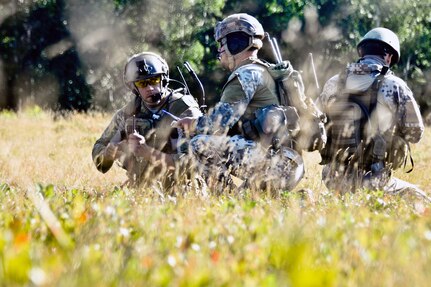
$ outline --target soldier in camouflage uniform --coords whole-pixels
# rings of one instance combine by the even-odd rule
[[[358,188],[376,189],[396,193],[410,189],[421,192],[416,186],[391,176],[393,170],[405,164],[410,149],[409,143],[417,143],[423,135],[424,127],[420,111],[411,91],[405,82],[393,74],[389,69],[400,60],[400,47],[398,37],[391,30],[384,28],[376,28],[369,31],[357,45],[358,54],[361,58],[355,63],[349,64],[344,72],[331,78],[327,81],[316,104],[328,115],[328,143],[322,153],[322,162],[324,166],[322,174],[324,182],[329,189],[341,192],[354,191]],[[355,149],[355,153],[349,153],[345,150],[335,149],[332,145],[338,140],[342,140],[349,145],[355,140],[352,136],[355,132],[346,123],[357,119],[348,119],[349,108],[347,98],[362,93],[362,98],[367,91],[374,93],[375,101],[374,107],[371,111],[359,144],[351,148]],[[334,138],[334,133],[337,129],[344,132],[338,134],[338,139]],[[336,118],[344,120],[345,127],[341,122],[337,122]]]
[[[215,40],[220,44],[218,58],[224,68],[229,69],[232,73],[224,87],[220,100],[209,114],[196,119],[184,118],[178,122],[178,126],[197,133],[190,143],[193,152],[201,163],[207,168],[202,171],[209,181],[209,185],[217,188],[234,187],[231,183],[231,178],[239,178],[243,181],[234,181],[236,186],[264,188],[274,188],[288,190],[294,188],[302,177],[304,172],[302,158],[296,151],[286,146],[275,147],[273,143],[273,136],[282,124],[285,119],[277,113],[276,107],[280,104],[277,94],[275,81],[258,58],[257,54],[263,43],[264,31],[260,23],[253,17],[244,13],[231,15],[218,23],[215,29]],[[254,125],[255,121],[259,121],[259,136],[253,136]]]
[[[169,78],[169,67],[163,58],[151,52],[145,52],[132,56],[127,62],[124,72],[124,84],[134,93],[134,98],[122,108],[116,112],[108,126],[93,147],[92,156],[97,169],[104,173],[110,169],[114,161],[118,160],[127,173],[130,186],[136,187],[149,180],[154,181],[159,180],[166,189],[173,184],[175,176],[179,176],[178,173],[186,170],[183,165],[187,164],[186,155],[188,148],[177,129],[171,126],[173,119],[164,110],[179,117],[188,116],[194,118],[202,115],[194,98],[190,95],[168,88]]]

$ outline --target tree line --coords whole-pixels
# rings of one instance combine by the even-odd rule
[[[1,107],[15,108],[20,104],[28,102],[60,110],[112,110],[124,104],[130,97],[122,82],[123,69],[128,57],[141,51],[153,51],[163,56],[169,64],[172,78],[181,79],[180,71],[185,72],[183,64],[187,60],[199,76],[205,87],[209,106],[217,101],[228,72],[221,69],[216,60],[217,47],[213,37],[215,24],[229,14],[241,12],[249,13],[257,18],[269,34],[277,39],[284,59],[290,61],[296,69],[302,71],[308,93],[314,98],[319,92],[311,66],[311,53],[315,64],[318,84],[320,88],[327,79],[345,67],[346,63],[357,60],[356,45],[363,35],[372,28],[381,26],[391,29],[399,36],[401,44],[401,56],[399,64],[394,68],[395,73],[407,81],[414,92],[424,114],[431,108],[431,99],[427,96],[431,90],[431,8],[424,0],[270,0],[264,1],[242,0],[156,0],[26,0],[0,4],[0,103]],[[260,56],[269,61],[274,61],[269,44],[265,43]],[[191,91],[197,93],[198,85],[185,73]]]

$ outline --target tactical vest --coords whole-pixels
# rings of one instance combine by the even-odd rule
[[[186,152],[188,147],[184,145],[180,145],[175,149],[171,144],[171,139],[177,139],[179,136],[176,128],[171,127],[172,118],[160,111],[163,109],[175,115],[179,116],[190,107],[194,105],[198,108],[198,104],[194,100],[191,95],[186,95],[170,91],[165,103],[159,107],[157,112],[153,112],[144,106],[140,97],[136,96],[134,101],[131,101],[125,110],[125,127],[121,134],[124,139],[135,130],[145,137],[146,143],[149,146],[168,154],[175,154],[181,151]],[[140,158],[132,157],[127,157],[123,163],[123,167],[127,170],[129,179],[129,184],[133,186],[138,186],[146,178],[153,178],[162,172],[162,167],[153,167],[146,161]],[[174,183],[171,175],[161,179],[165,187],[169,186]]]
[[[121,131],[121,138],[125,139],[136,130],[139,133],[144,136],[146,140],[146,144],[165,153],[172,154],[179,152],[171,147],[170,140],[178,138],[178,130],[172,127],[171,124],[173,119],[161,111],[164,110],[174,115],[179,116],[185,111],[194,106],[199,107],[191,95],[185,95],[171,90],[164,104],[158,108],[158,111],[153,112],[144,106],[140,97],[135,95],[135,99],[129,103],[125,110],[125,125],[124,130]]]

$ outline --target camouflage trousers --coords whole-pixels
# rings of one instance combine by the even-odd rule
[[[283,147],[279,151],[263,149],[257,142],[251,140],[247,140],[241,136],[198,135],[191,140],[190,145],[193,154],[197,160],[199,169],[208,183],[209,187],[228,188],[247,188],[287,190],[292,190],[299,182],[302,178],[304,173],[304,166],[302,158],[297,152],[292,149]]]

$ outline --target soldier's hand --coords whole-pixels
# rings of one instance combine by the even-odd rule
[[[292,68],[289,61],[284,61],[270,67],[269,70],[270,74],[276,79],[281,79],[281,78],[289,76],[289,75],[292,70]]]
[[[263,121],[262,125],[262,129],[265,134],[273,134],[277,132],[283,123],[284,119],[284,116],[282,110],[278,110],[272,109],[267,112],[266,116]]]
[[[128,147],[130,152],[134,154],[137,154],[139,151],[139,147],[144,144],[145,144],[145,138],[137,132],[135,130],[135,132],[129,135],[128,138]]]

